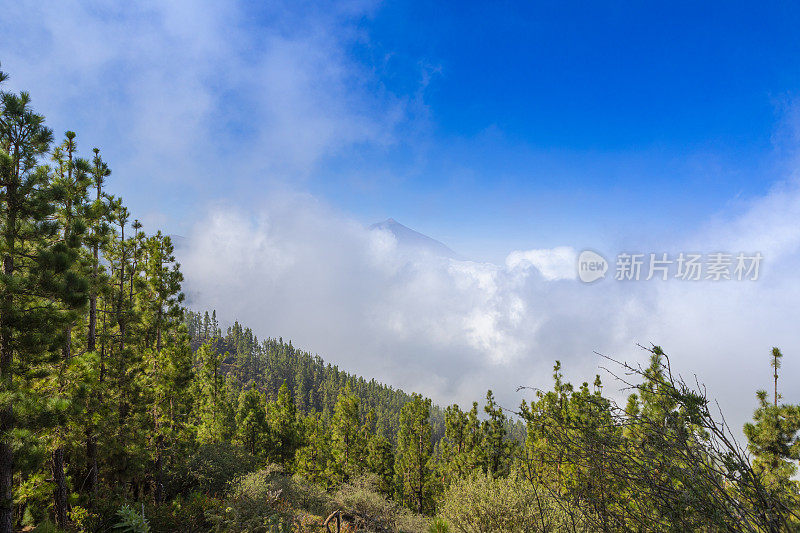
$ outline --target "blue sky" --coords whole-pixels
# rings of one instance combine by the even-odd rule
[[[609,240],[591,221],[620,233],[636,226],[655,233],[690,226],[735,202],[763,193],[780,175],[781,153],[776,143],[786,106],[791,106],[799,79],[800,42],[797,5],[776,4],[756,9],[742,5],[690,3],[631,7],[629,3],[478,3],[427,4],[388,2],[358,24],[365,36],[352,46],[356,58],[377,72],[383,85],[395,94],[423,94],[426,116],[423,148],[411,141],[370,156],[369,163],[400,177],[360,189],[345,180],[326,177],[310,186],[353,212],[376,218],[385,213],[429,231],[476,255],[485,247],[496,253],[513,242],[518,246],[546,246],[569,240]]]
[[[790,120],[799,81],[800,11],[796,4],[672,3],[668,6],[622,3],[390,2],[228,4],[221,6],[176,2],[168,8],[149,5],[118,7],[112,3],[62,4],[19,3],[0,24],[3,67],[13,75],[11,87],[29,89],[57,132],[72,128],[103,149],[119,177],[116,191],[160,225],[180,234],[211,202],[228,201],[237,206],[274,187],[304,190],[367,224],[389,216],[444,241],[472,258],[498,260],[512,247],[614,245],[621,235],[637,240],[690,230],[701,221],[760,195],[786,174],[785,138],[793,135]],[[161,163],[141,166],[144,151]],[[114,108],[112,113],[97,113],[98,102]]]

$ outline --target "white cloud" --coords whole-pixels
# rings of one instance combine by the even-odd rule
[[[508,407],[516,405],[520,397],[513,392],[518,385],[550,387],[550,367],[555,359],[562,359],[569,377],[581,382],[600,372],[594,350],[628,360],[644,360],[635,343],[659,343],[672,355],[674,365],[688,377],[695,373],[708,384],[736,428],[751,414],[755,388],[768,386],[767,352],[774,343],[785,348],[784,391],[789,400],[800,401],[790,384],[800,373],[800,366],[791,355],[800,345],[795,319],[785,311],[800,301],[800,282],[797,277],[800,231],[790,223],[776,224],[781,220],[791,220],[800,194],[786,187],[753,204],[742,213],[683,240],[690,249],[762,251],[766,259],[761,281],[752,282],[619,282],[609,279],[589,285],[574,280],[575,252],[571,247],[510,253],[504,265],[446,259],[403,249],[387,231],[369,230],[306,195],[273,194],[255,217],[229,209],[219,210],[197,225],[182,259],[193,304],[199,308],[215,307],[221,316],[242,321],[261,335],[283,336],[352,371],[429,395],[441,403],[479,399],[492,387]],[[750,224],[767,210],[777,223],[771,226]]]
[[[192,303],[197,308],[216,308],[220,316],[241,320],[261,335],[283,336],[353,371],[431,395],[440,402],[467,401],[481,397],[490,386],[510,399],[515,386],[537,382],[555,358],[568,359],[582,370],[593,371],[593,349],[615,350],[620,346],[632,346],[631,320],[622,320],[614,314],[616,302],[624,297],[616,285],[590,289],[572,280],[547,280],[518,267],[453,260],[401,248],[386,231],[366,229],[307,195],[271,194],[262,211],[253,216],[222,207],[197,225],[181,258]]]
[[[576,279],[576,270],[577,254],[574,248],[564,246],[551,249],[537,249],[525,251],[512,251],[506,259],[506,266],[511,269],[519,268],[525,269],[531,266],[535,267],[546,280],[571,279]]]
[[[182,225],[195,214],[190,209],[197,198],[221,197],[245,199],[264,182],[290,180],[295,184],[316,169],[322,159],[358,145],[382,147],[395,142],[395,127],[406,119],[408,100],[396,97],[383,87],[377,75],[354,59],[350,51],[355,44],[368,42],[358,25],[372,11],[374,2],[355,1],[333,4],[327,10],[311,9],[303,3],[277,2],[254,4],[231,2],[146,1],[133,3],[58,1],[36,2],[24,0],[7,5],[0,23],[3,70],[11,74],[7,88],[31,92],[36,110],[43,112],[58,136],[66,129],[77,130],[79,146],[86,153],[98,145],[115,172],[108,185],[138,213],[153,209],[173,215],[172,225],[183,231]]]

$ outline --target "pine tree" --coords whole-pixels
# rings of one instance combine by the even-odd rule
[[[774,387],[774,406],[777,407],[778,403],[779,394],[778,393],[778,371],[781,365],[781,360],[783,356],[779,348],[773,346],[771,354],[771,365],[773,369]]]
[[[198,412],[198,438],[201,443],[214,442],[222,442],[224,433],[225,389],[225,380],[222,365],[225,356],[217,352],[210,343],[206,343],[201,346],[196,355],[199,366],[199,376],[196,384],[198,400],[200,404]]]
[[[778,348],[772,348],[770,363],[773,369],[774,391],[772,404],[768,400],[767,390],[758,390],[757,395],[759,405],[754,414],[754,422],[744,425],[744,432],[748,440],[748,448],[755,458],[754,469],[762,478],[765,484],[775,495],[775,500],[790,508],[800,505],[800,484],[793,479],[797,471],[797,463],[800,459],[800,405],[778,405],[777,401],[780,397],[777,391],[778,372],[782,355]]]
[[[237,437],[248,452],[254,455],[262,455],[269,446],[268,443],[271,437],[266,415],[266,403],[263,395],[257,390],[252,388],[244,391],[240,394],[236,417],[237,429]]]
[[[84,238],[91,251],[91,262],[89,308],[86,347],[87,352],[94,353],[97,348],[97,305],[99,293],[108,283],[108,278],[103,275],[100,263],[101,248],[106,244],[110,234],[108,219],[109,207],[102,190],[105,180],[111,172],[107,165],[102,159],[98,148],[93,148],[94,156],[90,173],[95,193],[95,199],[89,208],[86,217],[91,232]],[[86,490],[95,497],[98,484],[99,472],[97,436],[98,431],[96,418],[104,403],[104,363],[102,355],[98,359],[99,367],[93,377],[96,381],[93,394],[87,398],[86,431],[86,457],[87,463]]]
[[[433,505],[431,460],[433,448],[431,440],[431,426],[429,420],[431,399],[424,399],[420,394],[412,394],[412,400],[403,406],[400,417],[395,467],[401,498],[404,503],[419,513],[431,511]]]
[[[85,286],[88,272],[83,271],[87,265],[79,262],[86,222],[85,217],[88,210],[87,198],[90,179],[88,174],[89,163],[76,157],[76,133],[67,130],[63,143],[53,151],[52,159],[57,164],[51,185],[57,193],[55,213],[63,242],[68,248],[72,265],[70,270],[71,276]],[[60,527],[66,527],[67,517],[67,491],[64,458],[64,450],[67,434],[70,414],[75,415],[64,410],[60,414],[53,436],[53,448],[51,454],[51,467],[55,484],[54,497],[56,524]],[[64,344],[62,348],[62,359],[53,395],[60,398],[65,408],[73,409],[79,407],[71,404],[73,399],[67,390],[65,375],[69,372],[73,354],[73,345],[72,332],[74,324],[81,316],[80,310],[66,308],[64,314]],[[79,376],[74,382],[83,382]]]
[[[354,395],[348,384],[339,395],[334,410],[332,421],[332,453],[334,458],[336,482],[339,483],[347,480],[363,472],[366,452],[366,443],[361,432],[359,403],[359,399]]]
[[[509,474],[513,453],[513,442],[508,441],[506,437],[506,417],[501,407],[496,404],[493,393],[490,389],[486,394],[487,403],[483,411],[490,417],[483,424],[484,447],[486,455],[486,465],[487,473],[493,477],[504,477]]]
[[[467,412],[463,412],[458,405],[451,405],[445,411],[445,434],[440,446],[440,451],[443,464],[443,473],[446,482],[466,477],[479,468],[485,469],[486,461],[486,449],[484,445],[484,431],[478,416],[478,403],[474,401],[471,410]]]
[[[332,485],[330,478],[330,466],[333,460],[331,452],[331,438],[330,429],[326,419],[321,413],[316,412],[310,414],[303,419],[302,430],[302,446],[296,451],[295,462],[296,471],[314,483],[318,483],[327,488]]]
[[[267,413],[270,431],[273,438],[269,456],[274,460],[289,467],[300,444],[300,436],[295,405],[286,382],[280,387],[276,400],[268,404]]]
[[[174,248],[169,237],[163,236],[160,231],[145,241],[145,250],[147,259],[145,271],[147,286],[143,304],[147,306],[150,316],[146,319],[152,326],[155,348],[158,353],[161,349],[164,331],[170,323],[182,319],[182,310],[180,305],[184,298],[181,288],[183,277],[180,271],[179,265],[175,263]]]
[[[377,475],[380,481],[379,489],[385,496],[391,496],[394,491],[393,480],[394,482],[394,457],[393,448],[391,442],[384,437],[382,433],[376,433],[370,438],[367,450],[366,466],[369,471]]]
[[[13,532],[12,492],[14,461],[12,434],[17,429],[15,421],[21,415],[14,412],[15,404],[26,404],[25,397],[30,394],[25,376],[41,375],[62,354],[67,342],[65,332],[72,318],[71,310],[79,308],[85,300],[87,285],[71,268],[77,258],[75,240],[64,240],[57,221],[52,220],[55,210],[54,202],[63,197],[62,192],[52,187],[50,171],[39,163],[52,142],[52,132],[44,126],[44,118],[30,109],[30,98],[27,93],[13,94],[4,91],[0,95],[0,250],[3,264],[3,274],[0,278],[0,389],[2,400],[0,407],[0,533]],[[35,406],[49,403],[41,400]]]

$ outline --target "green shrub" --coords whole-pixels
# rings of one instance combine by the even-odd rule
[[[436,517],[431,521],[429,529],[429,533],[449,533],[449,527],[446,521],[440,517]]]
[[[403,533],[427,533],[430,529],[430,523],[429,519],[421,515],[415,513],[407,509],[402,508],[395,519],[396,531]]]
[[[291,479],[291,483],[287,484],[283,493],[290,504],[296,510],[301,510],[316,515],[322,515],[330,512],[330,497],[323,489],[306,478],[300,475],[295,474]]]
[[[293,522],[302,510],[310,508],[325,509],[326,500],[320,490],[312,485],[292,478],[279,465],[271,465],[263,469],[241,476],[231,483],[230,488],[219,510],[208,515],[217,532],[238,532],[265,533],[291,531]]]
[[[174,465],[167,474],[166,486],[168,494],[189,494],[195,491],[199,491],[214,494],[223,494],[231,481],[257,468],[259,460],[239,447],[229,444],[212,443],[201,446],[198,450],[185,460]]]
[[[391,501],[386,499],[379,491],[381,484],[380,478],[374,474],[366,474],[340,486],[333,496],[333,506],[345,515],[353,518],[358,531],[398,531],[406,533],[427,533],[429,528],[427,519],[399,506]]]
[[[32,530],[32,533],[63,533],[62,530],[58,529],[49,519],[46,519]]]
[[[146,506],[146,514],[149,520],[151,528],[155,533],[171,533],[179,531],[183,533],[198,533],[210,531],[211,525],[207,518],[207,514],[218,511],[221,505],[221,500],[198,492],[194,492],[185,496],[179,495],[167,504],[157,505],[152,503]]]
[[[531,532],[561,530],[560,523],[558,515],[542,494],[537,495],[534,486],[523,478],[512,475],[507,478],[494,479],[489,475],[480,474],[468,479],[463,479],[456,482],[445,492],[439,506],[439,516],[447,521],[453,532],[513,532],[527,533]]]
[[[23,511],[22,526],[31,526],[42,523],[47,520],[49,507],[52,501],[54,485],[47,481],[47,476],[43,473],[37,473],[27,478],[14,489],[14,496],[15,504]]]
[[[75,504],[69,511],[69,519],[73,529],[81,533],[90,532],[96,530],[99,525],[99,516],[85,508]]]
[[[117,511],[118,522],[113,527],[121,533],[150,533],[150,528],[149,523],[143,515],[137,512],[128,505],[125,505]]]

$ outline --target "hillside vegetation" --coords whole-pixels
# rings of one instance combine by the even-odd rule
[[[25,94],[1,93],[0,98],[0,483],[0,533],[16,531],[229,532],[322,531],[322,521],[336,511],[350,531],[524,532],[539,531],[794,531],[800,527],[796,466],[800,455],[800,406],[782,404],[779,389],[780,350],[773,348],[769,360],[775,371],[770,393],[759,390],[753,422],[744,428],[748,446],[744,450],[700,385],[689,386],[672,372],[669,359],[658,345],[649,347],[650,363],[644,369],[609,360],[609,366],[632,393],[623,407],[604,395],[600,378],[575,386],[564,381],[559,362],[554,365],[553,385],[509,413],[498,405],[491,391],[465,410],[455,404],[440,410],[420,394],[404,392],[342,371],[280,339],[260,340],[238,322],[223,333],[213,313],[194,313],[183,309],[182,276],[170,238],[157,231],[149,233],[106,186],[112,172],[97,149],[82,153],[74,131],[56,140]]]

